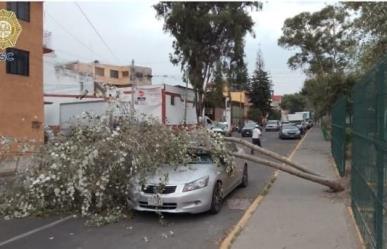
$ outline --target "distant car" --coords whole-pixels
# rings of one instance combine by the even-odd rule
[[[295,126],[300,130],[302,136],[303,135],[304,135],[307,129],[306,126],[305,122],[301,121],[292,121],[289,123]]]
[[[244,137],[251,137],[253,132],[253,129],[257,126],[261,131],[263,130],[262,127],[255,123],[249,122],[250,123],[246,123],[244,127],[242,128],[241,132],[241,136]]]
[[[247,187],[248,183],[248,169],[247,162],[239,159],[235,159],[235,170],[231,174],[225,171],[225,167],[216,166],[213,156],[206,152],[197,151],[188,165],[181,165],[174,167],[167,165],[160,167],[154,175],[147,177],[146,182],[142,185],[139,179],[133,181],[131,190],[128,197],[128,202],[135,210],[142,211],[148,211],[172,213],[199,213],[208,211],[215,214],[221,210],[224,198],[234,190],[237,186]],[[230,149],[235,152],[240,152],[244,150],[236,147],[235,144],[230,144]],[[166,184],[162,180],[166,174],[168,175]]]
[[[210,129],[214,132],[221,134],[225,136],[231,136],[231,131],[228,127],[228,123],[226,122],[217,122],[219,123],[215,123],[215,125]]]
[[[288,121],[281,121],[280,127],[281,126],[282,128],[283,125],[291,123]]]
[[[280,129],[280,121],[278,120],[268,120],[268,121],[265,127],[265,131],[279,131]]]
[[[283,124],[279,132],[279,137],[280,139],[291,138],[295,138],[300,139],[301,137],[301,133],[300,129],[296,126],[291,124]]]
[[[310,119],[306,121],[307,123],[308,130],[309,129],[313,127],[313,121],[314,120]]]

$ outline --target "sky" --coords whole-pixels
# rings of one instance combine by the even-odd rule
[[[136,65],[151,67],[153,72],[153,84],[163,83],[172,84],[182,84],[180,68],[171,64],[169,60],[169,55],[172,51],[172,45],[173,37],[169,34],[162,31],[163,21],[156,19],[155,12],[152,7],[157,1],[137,0],[126,2],[92,2],[88,1],[82,2],[44,2],[44,27],[45,31],[51,32],[50,45],[61,60],[66,61],[75,61],[90,62],[96,60],[105,63],[120,65],[129,65],[133,59]],[[270,74],[272,78],[274,93],[280,95],[298,92],[302,87],[305,77],[301,70],[293,71],[288,68],[287,59],[294,53],[278,46],[277,41],[281,34],[281,29],[286,18],[290,18],[304,11],[317,11],[325,7],[328,1],[302,1],[278,0],[263,2],[263,10],[250,13],[255,23],[254,27],[255,37],[247,35],[245,49],[247,65],[250,75],[255,68],[255,62],[258,50],[261,50],[264,58],[265,68]],[[90,25],[78,6],[80,7],[92,24]],[[92,25],[96,28],[102,38],[102,40],[94,30]]]

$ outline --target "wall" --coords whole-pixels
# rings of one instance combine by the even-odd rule
[[[29,76],[12,75],[6,73],[6,63],[0,61],[0,135],[10,136],[22,139],[27,139],[43,142],[43,124],[44,120],[43,109],[43,68],[42,64],[43,48],[43,2],[31,2],[30,7],[30,22],[18,20],[22,27],[22,31],[16,44],[16,48],[29,51],[30,53],[30,61]],[[6,9],[6,2],[0,2],[0,9]],[[33,124],[37,125],[33,129]]]
[[[196,108],[194,104],[194,91],[190,89],[184,90],[186,88],[167,85],[165,85],[165,96],[166,116],[166,120],[165,125],[178,125],[183,124],[184,119],[185,105],[184,101],[187,93],[187,117],[186,124],[197,124],[196,112]],[[174,105],[171,104],[171,99],[174,95]]]
[[[44,54],[44,75],[43,79],[44,85],[44,93],[49,93],[76,94],[81,94],[81,86],[80,82],[84,83],[83,84],[83,89],[88,91],[88,95],[94,95],[94,81],[91,76],[77,73],[64,67],[60,66],[60,62],[54,53]]]
[[[134,74],[133,78],[134,80],[130,80],[131,71],[130,66],[120,66],[112,65],[97,63],[85,63],[75,62],[67,66],[75,71],[87,74],[95,77],[96,82],[120,86],[127,86],[136,82],[139,86],[148,85],[152,85],[151,77],[146,77],[152,75],[152,71],[151,68],[147,67],[138,66],[134,66]],[[114,78],[110,77],[110,70],[114,70],[118,71],[118,78]],[[104,74],[103,76],[95,74],[95,68],[104,69]],[[127,72],[127,75],[124,75],[124,72]],[[142,75],[144,77],[137,77]]]
[[[101,98],[92,98],[88,97],[81,100],[77,98],[73,97],[57,97],[45,96],[44,99],[48,104],[44,104],[45,122],[45,126],[57,126],[61,125],[60,120],[61,122],[61,105],[75,103],[81,108],[77,108],[76,116],[77,115],[83,112],[89,111],[89,112],[95,109],[94,106],[90,107],[86,105],[82,105],[82,103],[88,103],[95,102],[100,103],[105,100]],[[100,115],[100,111],[106,111],[106,107],[99,104],[94,105],[101,108],[101,110],[95,113]]]

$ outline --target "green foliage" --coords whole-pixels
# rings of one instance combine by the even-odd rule
[[[350,55],[356,42],[351,35],[349,14],[344,9],[337,6],[327,6],[321,10],[313,13],[308,12],[304,12],[286,20],[282,29],[283,35],[279,38],[278,43],[281,46],[288,49],[296,49],[297,51],[293,56],[289,58],[288,63],[289,67],[293,69],[301,68],[305,68],[307,73],[316,74],[326,74],[332,72],[342,71],[350,62]]]
[[[200,129],[189,132],[185,130],[175,131],[152,120],[137,121],[124,119],[116,120],[113,127],[112,123],[107,119],[96,117],[87,117],[87,123],[92,125],[75,127],[68,136],[60,136],[43,146],[34,159],[33,166],[29,167],[26,172],[22,172],[17,177],[15,188],[4,193],[0,193],[0,214],[9,217],[23,217],[31,215],[46,214],[51,212],[79,214],[97,223],[98,225],[116,221],[121,217],[125,217],[130,207],[127,201],[128,194],[136,184],[145,183],[148,176],[150,176],[162,165],[174,166],[187,164],[190,160],[190,148],[200,146],[209,150],[215,163],[220,167],[226,167],[226,171],[231,173],[234,167],[232,157],[221,137],[204,129]],[[163,181],[167,181],[167,175]]]
[[[251,104],[252,102],[253,107],[260,110],[264,116],[270,112],[271,108],[272,84],[268,73],[264,69],[264,64],[261,52],[259,51],[257,55],[256,68],[250,80],[249,85],[248,91]]]
[[[305,12],[286,20],[283,27],[283,35],[278,41],[280,46],[290,49],[298,49],[288,62],[290,68],[305,68],[308,77],[301,92],[305,97],[307,106],[313,108],[318,118],[327,114],[339,96],[344,95],[350,96],[351,88],[358,76],[386,52],[385,41],[387,24],[386,3],[347,2],[331,6],[327,6],[319,11],[313,13]]]
[[[302,94],[298,93],[294,93],[296,94],[287,94],[283,96],[281,104],[281,108],[287,110],[291,113],[302,111],[304,111],[306,106],[306,102],[305,98]]]
[[[332,106],[341,95],[350,96],[352,87],[357,79],[352,75],[332,74],[324,77],[321,76],[317,78],[313,79],[309,79],[304,82],[304,86],[302,90],[302,94],[306,97],[315,111],[316,116],[320,117],[327,113],[331,110]]]
[[[379,62],[387,52],[387,45],[386,47],[387,39],[387,2],[342,2],[343,7],[354,11],[353,16],[354,18],[352,22],[353,29],[352,30],[352,34],[357,41],[355,58],[357,67],[354,69],[362,74],[370,70],[372,66]]]
[[[268,117],[268,120],[281,120],[281,111],[277,110],[271,110]]]
[[[262,5],[257,2],[160,2],[154,6],[158,18],[164,18],[164,31],[170,33],[175,38],[172,45],[174,52],[170,56],[171,62],[176,65],[180,64],[186,78],[197,92],[198,100],[197,110],[199,115],[202,113],[204,98],[203,94],[206,92],[208,83],[213,81],[214,73],[217,63],[222,64],[223,73],[227,75],[229,79],[237,80],[243,76],[244,56],[244,38],[247,33],[253,33],[253,27],[254,23],[251,17],[248,13],[249,9],[259,9]]]
[[[225,80],[223,79],[222,70],[220,63],[217,63],[217,65],[214,74],[214,79],[213,84],[212,84],[210,89],[205,94],[205,103],[206,107],[214,108],[217,107],[222,107],[224,108],[225,103],[223,93],[224,87],[226,84]]]
[[[263,117],[262,115],[262,111],[258,108],[254,107],[250,107],[252,108],[249,108],[248,113],[248,119],[251,120],[255,121],[259,123],[261,123]]]

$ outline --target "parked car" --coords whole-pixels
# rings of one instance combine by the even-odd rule
[[[265,131],[279,131],[280,129],[280,121],[278,120],[268,120],[266,125],[265,127]]]
[[[306,123],[302,121],[293,121],[289,123],[295,126],[300,130],[302,136],[303,135],[304,135],[307,129],[306,127]]]
[[[219,133],[225,136],[231,136],[231,131],[228,127],[228,123],[226,122],[217,122],[219,123],[215,123],[215,125],[210,129],[214,132]]]
[[[290,122],[288,121],[281,121],[280,126],[281,128],[283,125],[290,124]]]
[[[248,166],[246,162],[239,159],[235,159],[236,169],[231,173],[226,173],[226,167],[217,166],[208,152],[197,151],[189,165],[181,165],[176,167],[168,166],[161,167],[154,175],[148,177],[145,184],[141,185],[139,180],[135,180],[133,184],[134,185],[129,195],[128,201],[135,210],[142,211],[158,211],[172,213],[199,213],[209,211],[215,214],[221,210],[224,198],[238,186],[245,187],[248,185]],[[235,144],[230,144],[230,149],[236,152],[243,150],[236,147]],[[168,176],[166,182],[162,184],[162,180],[166,173]]]
[[[309,129],[313,127],[313,121],[314,120],[311,119],[307,120],[307,124],[308,128]]]
[[[256,123],[250,122],[245,124],[241,131],[241,136],[244,137],[251,137],[252,135],[253,129],[257,126],[262,132],[263,128],[261,126]]]
[[[291,138],[295,138],[300,139],[301,137],[301,133],[300,129],[296,126],[291,124],[283,124],[279,132],[279,137],[280,139]]]

